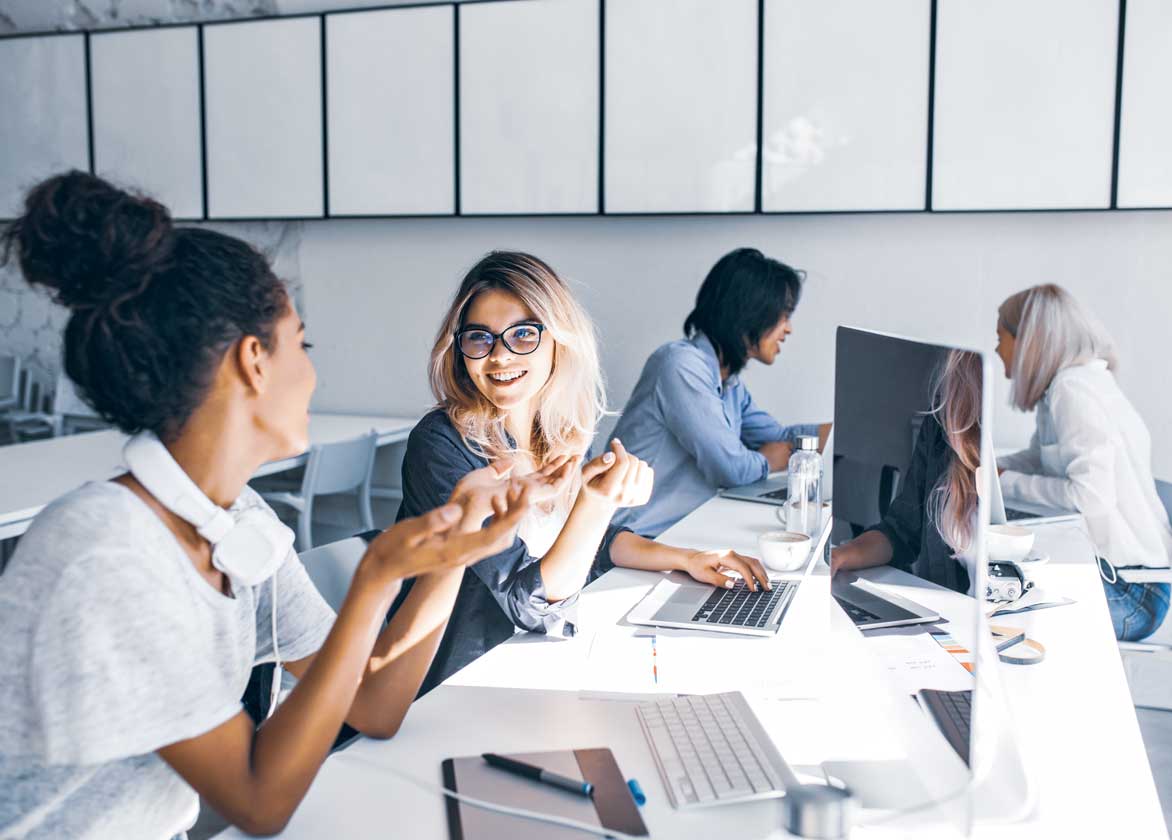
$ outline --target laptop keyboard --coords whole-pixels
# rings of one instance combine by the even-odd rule
[[[778,604],[784,605],[789,601],[797,587],[797,581],[787,580],[771,580],[772,591],[760,589],[756,592],[751,592],[743,580],[738,579],[732,588],[716,588],[692,618],[693,622],[730,626],[760,628],[765,627]]]
[[[880,620],[879,616],[865,609],[838,597],[834,596],[837,602],[852,620],[855,624],[868,623]]]
[[[972,690],[946,691],[924,689],[919,692],[932,716],[952,747],[967,765],[970,761],[970,751],[972,704]]]

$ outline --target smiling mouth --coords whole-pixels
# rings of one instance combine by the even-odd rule
[[[497,386],[508,386],[518,381],[528,374],[528,370],[521,370],[519,371],[508,371],[492,373],[487,374],[488,378]]]

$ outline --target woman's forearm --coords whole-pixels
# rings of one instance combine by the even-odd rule
[[[610,557],[614,566],[651,571],[672,571],[685,569],[687,552],[682,549],[662,544],[630,532],[623,532],[615,537],[611,544]]]
[[[328,636],[293,692],[255,733],[231,732],[228,726],[190,742],[182,742],[160,750],[160,754],[234,824],[266,834],[283,827],[309,787],[329,751],[349,710],[384,615],[396,589],[376,579],[361,580],[361,568]],[[213,761],[202,744],[219,753]]]
[[[599,546],[616,509],[615,505],[588,493],[579,493],[567,520],[555,542],[539,563],[547,601],[553,603],[564,600],[580,590],[594,561]]]
[[[868,531],[849,542],[833,550],[831,558],[832,572],[857,570],[888,564],[893,556],[893,547],[888,538],[881,531]]]
[[[463,567],[424,576],[416,580],[409,594],[387,627],[379,634],[347,720],[353,726],[368,736],[389,738],[397,732],[427,673],[447,625],[464,573]]]

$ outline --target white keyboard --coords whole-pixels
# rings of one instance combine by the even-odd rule
[[[638,704],[637,712],[673,806],[677,809],[757,800],[782,796],[787,786],[798,783],[792,771],[781,756],[740,692],[668,697]]]

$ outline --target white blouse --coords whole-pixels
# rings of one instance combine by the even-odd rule
[[[1006,471],[1000,477],[1007,504],[1013,499],[1079,511],[1085,519],[1098,554],[1117,566],[1169,567],[1172,562],[1172,528],[1156,492],[1151,467],[1151,437],[1143,421],[1119,387],[1105,360],[1097,360],[1064,368],[1054,378],[1037,408],[1036,430],[1028,449],[998,459],[998,466]]]

